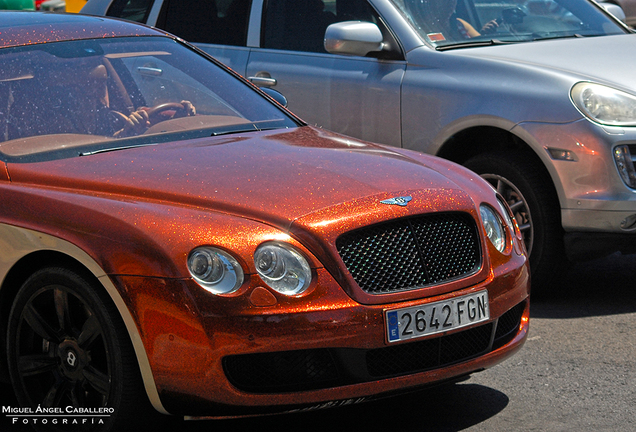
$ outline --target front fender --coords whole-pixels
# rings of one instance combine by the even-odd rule
[[[27,229],[0,223],[0,290],[7,289],[5,281],[10,271],[22,260],[34,253],[43,251],[61,254],[75,260],[91,273],[99,282],[116,306],[125,325],[133,345],[140,369],[146,392],[153,407],[161,413],[168,414],[161,402],[150,366],[149,360],[137,326],[121,294],[99,264],[88,254],[84,250],[69,242],[51,235]]]

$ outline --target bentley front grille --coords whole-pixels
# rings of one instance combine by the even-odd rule
[[[358,229],[341,235],[336,242],[337,249],[346,267],[362,290],[370,294],[383,294],[411,290],[438,284],[475,273],[481,266],[481,253],[478,230],[474,219],[467,213],[449,212],[421,215],[416,217],[399,219]]]

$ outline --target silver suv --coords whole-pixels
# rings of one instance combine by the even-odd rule
[[[567,259],[585,259],[615,252],[636,253],[636,84],[634,80],[636,35],[597,4],[586,0],[125,0],[89,0],[82,13],[121,17],[157,26],[194,43],[259,86],[275,88],[287,97],[290,109],[310,123],[359,138],[430,153],[464,164],[490,181],[513,207],[529,251],[535,288],[545,283]]]

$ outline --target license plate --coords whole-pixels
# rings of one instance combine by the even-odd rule
[[[385,311],[388,338],[388,342],[396,342],[444,332],[468,326],[477,323],[489,320],[490,316],[489,311],[488,292],[485,290],[451,299],[400,309]]]

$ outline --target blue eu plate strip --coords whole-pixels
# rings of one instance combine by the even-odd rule
[[[398,322],[398,318],[397,311],[387,312],[388,328],[388,333],[389,341],[395,341],[400,339]]]

